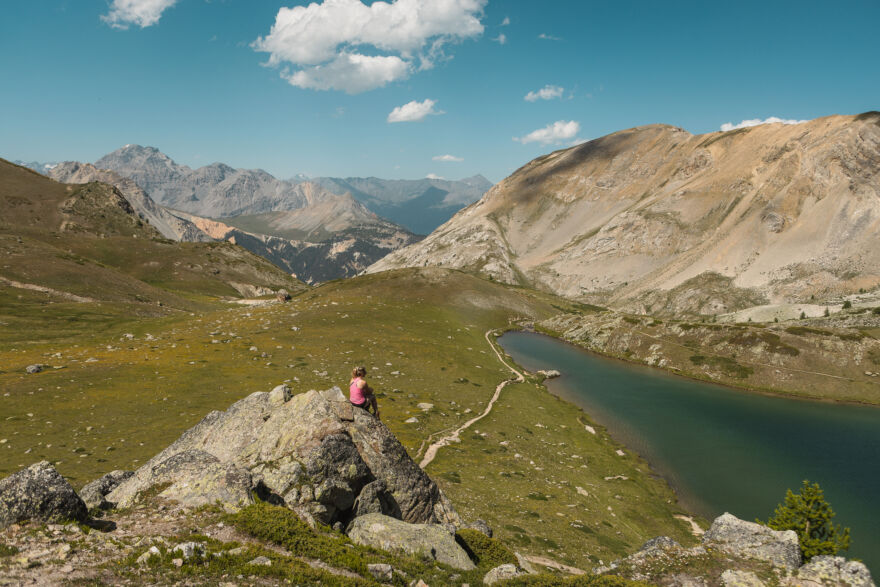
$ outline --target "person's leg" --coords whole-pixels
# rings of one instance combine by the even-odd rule
[[[373,410],[373,414],[378,418],[379,418],[379,412],[377,402],[375,395],[371,394],[369,397],[370,405],[371,405]]]

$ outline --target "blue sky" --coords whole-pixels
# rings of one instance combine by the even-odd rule
[[[880,109],[879,0],[723,2],[645,1],[395,0],[389,3],[354,0],[323,0],[306,9],[307,2],[285,0],[35,0],[5,2],[0,34],[0,156],[10,159],[91,161],[127,143],[155,146],[182,164],[201,166],[218,160],[236,167],[262,168],[283,179],[295,174],[413,178],[435,175],[453,179],[481,173],[496,182],[541,153],[628,127],[657,122],[677,125],[697,134],[718,130],[722,124],[772,117],[795,120]]]

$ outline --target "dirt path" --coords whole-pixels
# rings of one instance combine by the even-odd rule
[[[524,376],[505,361],[502,355],[495,345],[491,343],[490,335],[492,331],[485,332],[485,338],[500,362],[517,376],[511,379],[505,380],[498,384],[492,397],[485,409],[482,413],[469,420],[449,434],[429,445],[419,466],[424,469],[433,461],[439,449],[450,444],[452,442],[458,442],[461,433],[472,425],[486,416],[490,413],[502,390],[508,384],[514,382],[519,383],[524,381]]]

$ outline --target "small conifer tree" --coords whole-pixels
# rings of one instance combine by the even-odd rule
[[[836,515],[825,499],[824,494],[818,483],[811,484],[808,480],[804,480],[799,494],[788,489],[784,501],[777,506],[772,517],[765,524],[775,530],[794,530],[798,536],[800,548],[805,561],[809,561],[812,557],[820,555],[834,555],[840,550],[847,550],[850,545],[850,529],[832,525],[832,520]]]
[[[805,313],[803,310],[800,315],[800,319],[805,319],[806,317]]]
[[[827,307],[825,307],[824,314],[823,312],[824,317],[829,317],[830,315],[829,308]]]
[[[845,300],[842,305],[842,309],[850,309],[852,308],[852,304],[850,300]]]

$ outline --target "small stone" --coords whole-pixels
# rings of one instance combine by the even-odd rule
[[[394,570],[392,566],[388,564],[368,564],[367,567],[371,575],[376,579],[382,581],[391,581],[393,577],[393,572]]]
[[[417,406],[420,409],[424,411],[428,411],[432,409],[435,405],[431,403],[418,403]]]
[[[418,418],[414,417],[411,417],[406,420],[405,419],[405,423],[409,423],[412,424],[417,423],[419,422]]]
[[[724,587],[765,587],[765,585],[753,572],[728,569],[721,574],[721,580]]]
[[[195,542],[188,542],[176,545],[172,551],[175,553],[180,552],[184,559],[189,559],[195,556],[204,556],[205,552],[205,548],[203,544]]]
[[[42,372],[44,367],[42,364],[34,364],[26,367],[26,373],[30,374],[34,374]]]
[[[159,550],[156,546],[151,546],[148,550],[137,558],[136,561],[139,565],[144,565],[148,563],[148,561],[154,557],[160,556],[161,554]]]
[[[491,585],[497,582],[514,578],[526,574],[526,572],[513,564],[507,563],[494,568],[487,572],[483,579],[483,583],[487,585]]]
[[[264,556],[260,556],[254,559],[253,559],[247,563],[248,565],[263,566],[271,566],[272,562],[268,557]]]
[[[176,558],[172,560],[172,564],[177,567],[182,567],[183,563],[183,559],[179,558]]]

